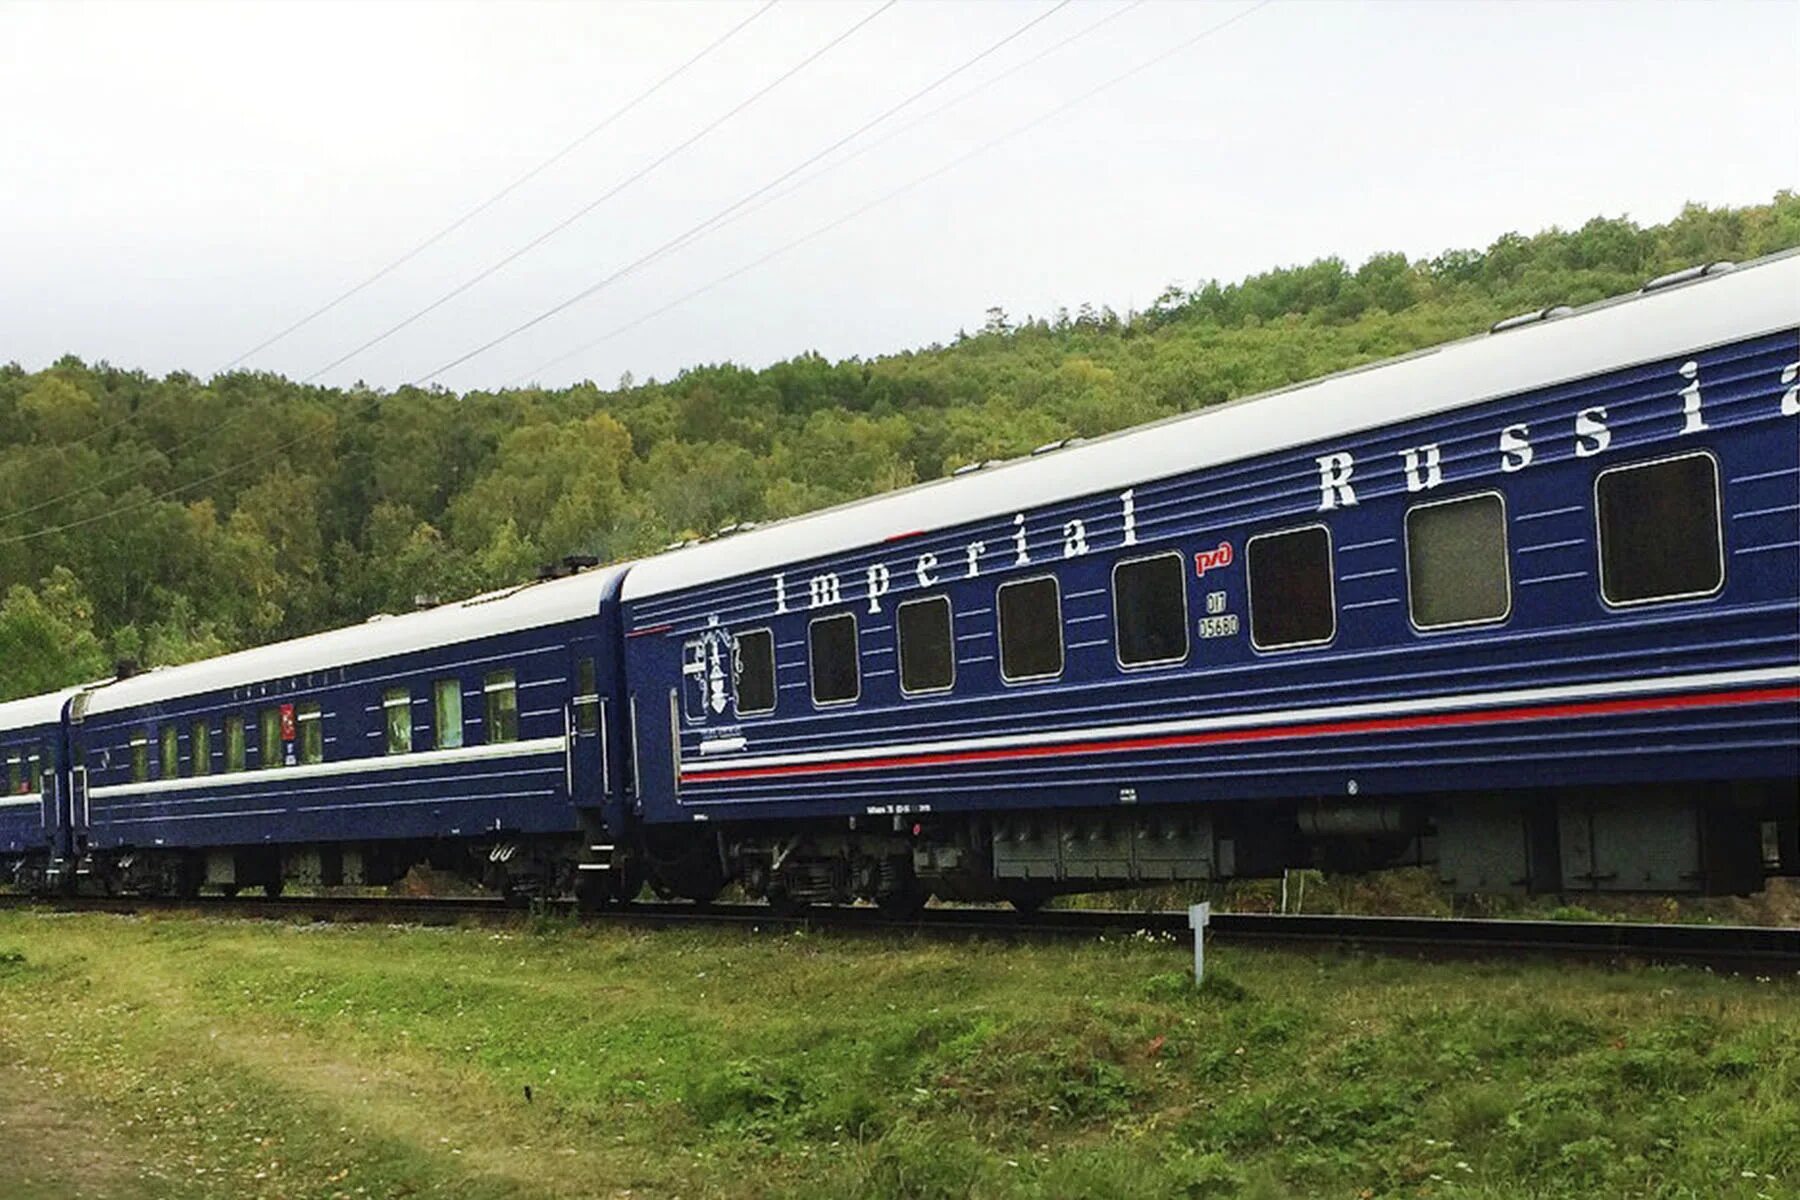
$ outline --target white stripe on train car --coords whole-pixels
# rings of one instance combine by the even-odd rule
[[[316,764],[195,777],[188,777],[92,787],[89,794],[95,799],[120,796],[182,791],[215,791],[257,787],[296,780],[377,772],[392,772],[450,764],[563,753],[565,737],[558,736],[525,741],[334,761]]]
[[[25,807],[35,805],[41,805],[43,798],[41,793],[24,794],[0,796],[0,808]]]
[[[1727,672],[1464,694],[1418,699],[1235,714],[1229,716],[1075,728],[1034,734],[1002,735],[735,758],[684,770],[683,780],[696,783],[735,778],[747,772],[781,773],[784,768],[845,769],[873,760],[979,753],[1078,743],[1163,737],[1266,726],[1292,726],[1526,706],[1536,706],[1800,683],[1800,665]]]

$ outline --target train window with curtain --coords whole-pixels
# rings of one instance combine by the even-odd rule
[[[739,716],[769,713],[776,707],[777,690],[773,635],[771,630],[761,629],[740,633],[735,637],[734,688],[735,711]]]
[[[812,697],[815,704],[823,705],[855,702],[860,693],[860,671],[858,630],[854,614],[845,613],[813,620],[808,628]]]
[[[168,725],[159,730],[159,741],[160,777],[164,779],[173,779],[179,776],[179,753],[178,730],[174,725]]]
[[[950,690],[954,686],[955,666],[952,605],[947,596],[936,596],[900,604],[896,611],[898,666],[902,692],[909,696]]]
[[[1718,470],[1713,456],[1705,452],[1605,470],[1595,480],[1601,590],[1607,604],[1626,605],[1705,596],[1719,591],[1724,581]]]
[[[1059,584],[1053,576],[1043,576],[1004,584],[997,588],[996,601],[1001,671],[1004,681],[1015,682],[1053,678],[1063,671],[1064,651]]]
[[[519,736],[519,715],[515,671],[507,670],[487,674],[484,684],[486,741],[491,744],[517,741]]]
[[[284,754],[280,708],[270,707],[259,712],[259,766],[263,769],[274,769],[284,765]]]
[[[196,776],[203,776],[211,773],[210,747],[210,734],[206,720],[193,722],[190,732],[190,746],[192,757],[191,773]]]
[[[149,738],[147,732],[131,738],[131,747],[132,781],[137,782],[147,782],[150,777]]]
[[[573,701],[574,716],[577,732],[586,735],[597,732],[599,723],[598,714],[599,702],[596,660],[591,657],[584,657],[577,662],[575,695]]]
[[[1422,630],[1503,621],[1510,613],[1511,601],[1505,506],[1500,494],[1491,492],[1414,506],[1406,512],[1405,525],[1409,607],[1413,623]]]
[[[385,753],[391,755],[411,753],[412,747],[412,699],[409,687],[389,688],[384,692],[382,702],[384,714],[385,742]]]
[[[1264,650],[1314,645],[1330,641],[1335,632],[1335,606],[1330,534],[1323,525],[1315,525],[1250,538],[1246,548],[1250,620],[1253,646]]]
[[[1188,622],[1185,590],[1186,562],[1183,554],[1177,551],[1120,562],[1113,571],[1113,601],[1115,632],[1119,664],[1125,667],[1164,665],[1185,661],[1189,652]]]
[[[225,721],[225,768],[227,772],[240,772],[246,769],[246,730],[244,717],[239,716],[228,716]]]
[[[434,682],[434,718],[435,748],[440,749],[451,749],[460,748],[465,744],[462,689],[460,679],[441,679]]]
[[[316,703],[304,703],[297,706],[296,712],[298,761],[302,765],[320,764],[324,758],[324,745],[321,706]]]

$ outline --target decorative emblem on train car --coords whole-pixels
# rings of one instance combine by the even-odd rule
[[[700,721],[726,713],[733,682],[732,664],[735,660],[735,641],[729,632],[716,624],[716,617],[704,632],[685,644],[683,671],[685,699],[684,707],[690,720]]]

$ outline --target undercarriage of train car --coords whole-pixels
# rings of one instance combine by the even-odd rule
[[[1029,910],[1055,895],[1278,876],[1292,867],[1353,874],[1406,866],[1434,868],[1443,887],[1455,893],[1636,893],[1710,895],[1755,893],[1769,876],[1800,876],[1800,798],[1787,780],[1395,797],[1048,810],[1008,814],[882,814],[830,821],[644,827],[631,837],[552,835],[176,849],[121,849],[86,853],[71,863],[29,856],[4,864],[9,883],[25,891],[178,896],[393,886],[418,867],[519,904],[571,896],[591,908],[635,897],[645,884],[659,897],[711,901],[730,885],[783,909],[864,901],[905,917],[928,900],[1005,901]]]
[[[1435,867],[1443,886],[1456,893],[1592,893],[1743,894],[1761,890],[1770,875],[1800,875],[1800,801],[1787,781],[1636,786],[1605,789],[1222,804],[1206,806],[1050,810],[1010,815],[888,815],[780,826],[661,827],[645,837],[643,870],[658,894],[709,901],[730,883],[782,907],[870,901],[895,914],[910,913],[929,898],[1006,902],[1032,909],[1053,895],[1274,876],[1291,867],[1357,873],[1407,866]]]

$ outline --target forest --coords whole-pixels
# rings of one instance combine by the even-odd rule
[[[208,380],[64,358],[41,372],[0,365],[0,700],[106,676],[118,661],[168,665],[524,581],[567,554],[626,559],[739,522],[778,519],[941,476],[966,463],[1009,457],[1069,436],[1090,437],[1466,336],[1519,312],[1630,293],[1658,274],[1713,260],[1742,261],[1800,244],[1800,195],[1784,190],[1765,205],[1718,208],[1693,205],[1661,226],[1607,218],[1418,259],[1382,253],[1355,267],[1336,257],[1229,281],[1170,287],[1142,313],[1091,308],[1018,318],[991,308],[979,328],[920,350],[834,362],[809,352],[756,371],[727,363],[694,367],[669,380],[469,392],[307,386],[273,374],[237,370]]]

